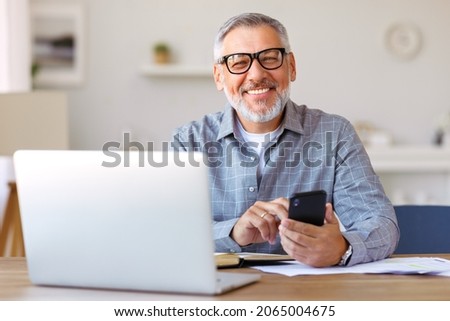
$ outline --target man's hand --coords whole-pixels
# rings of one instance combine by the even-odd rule
[[[279,198],[269,202],[258,201],[245,212],[236,223],[231,233],[232,239],[241,246],[245,246],[254,243],[268,242],[272,244],[274,243],[279,232],[278,227],[282,219],[287,219],[289,202],[287,198]]]
[[[348,247],[348,243],[343,236],[340,230],[338,220],[335,215],[331,204],[327,203],[326,208],[325,221],[323,226],[318,226],[296,221],[286,218],[282,220],[279,226],[280,235],[281,239],[281,243],[284,249],[291,257],[300,262],[316,267],[332,266],[338,263]]]

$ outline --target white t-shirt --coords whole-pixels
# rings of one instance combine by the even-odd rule
[[[264,153],[266,149],[270,142],[276,141],[278,137],[282,132],[281,125],[278,128],[271,132],[259,134],[255,133],[250,133],[245,130],[240,122],[236,116],[235,121],[235,125],[236,133],[244,142],[251,143],[250,147],[257,153],[259,157],[259,161],[257,171],[257,181],[259,186],[261,177],[265,164]]]

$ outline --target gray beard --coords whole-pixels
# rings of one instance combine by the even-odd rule
[[[290,85],[284,91],[277,95],[277,98],[273,106],[271,106],[268,110],[261,113],[256,112],[251,109],[241,97],[233,97],[228,91],[226,87],[224,90],[225,94],[229,102],[237,112],[241,114],[246,120],[255,123],[262,123],[270,121],[277,117],[283,111],[286,104],[289,99],[290,95]],[[265,101],[260,101],[259,104],[266,110],[267,106]]]

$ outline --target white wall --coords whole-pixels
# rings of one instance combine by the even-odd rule
[[[29,9],[28,0],[0,0],[0,93],[18,91],[27,91],[31,88],[30,71],[30,59],[29,50],[30,46],[29,37],[29,24],[28,13]]]
[[[142,142],[153,141],[158,144],[167,138],[174,127],[207,113],[222,109],[225,100],[222,94],[217,92],[211,78],[156,79],[143,76],[138,68],[151,61],[150,48],[155,41],[164,40],[172,44],[178,62],[194,64],[210,64],[212,59],[212,42],[217,29],[229,16],[246,11],[255,11],[269,14],[283,22],[288,29],[298,65],[298,79],[293,85],[293,101],[344,115],[352,121],[367,120],[392,133],[397,143],[427,144],[432,141],[437,117],[450,110],[450,0],[261,0],[195,1],[173,0],[86,0],[87,74],[82,87],[69,89],[69,110],[71,147],[77,149],[97,149],[110,140],[121,141],[122,131],[131,131],[133,138]],[[409,61],[396,60],[384,47],[383,37],[390,25],[397,22],[412,22],[420,28],[425,42],[417,59]]]

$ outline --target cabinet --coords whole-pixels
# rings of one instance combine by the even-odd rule
[[[425,204],[450,205],[450,148],[445,148],[430,146],[407,146],[400,146],[367,148],[374,169],[380,177],[386,192],[390,198],[394,205],[407,204]]]

